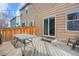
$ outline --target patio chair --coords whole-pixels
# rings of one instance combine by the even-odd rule
[[[76,45],[78,46],[79,44],[79,38],[78,41],[77,39],[75,43],[73,43],[72,49],[75,49]]]
[[[79,37],[75,37],[73,38],[69,38],[68,42],[67,43],[68,46],[71,42],[72,46],[72,49],[76,49],[74,48],[79,45]]]
[[[2,34],[0,32],[0,46],[2,43]]]

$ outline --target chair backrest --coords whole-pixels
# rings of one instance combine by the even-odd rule
[[[74,36],[73,39],[75,40],[79,40],[79,37],[78,36]]]

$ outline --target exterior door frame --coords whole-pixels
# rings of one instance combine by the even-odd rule
[[[54,16],[47,16],[49,17],[44,17],[43,20],[43,34],[42,32],[43,36],[50,37],[56,37],[56,17]],[[48,30],[48,35],[45,35],[44,32],[44,19],[48,19],[48,24],[49,24],[49,18],[51,17],[55,17],[55,32],[54,36],[50,36],[49,33],[49,29]],[[48,25],[48,29],[49,27],[49,25]]]

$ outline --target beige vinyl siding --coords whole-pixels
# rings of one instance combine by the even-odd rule
[[[68,38],[71,37],[79,35],[79,32],[67,32],[65,26],[66,26],[65,23],[65,19],[66,21],[65,16],[66,18],[65,13],[66,11],[74,9],[79,8],[79,4],[77,3],[66,3],[68,4],[64,3],[66,4],[62,3],[57,3],[59,4],[55,3],[43,3],[45,4],[41,3],[33,3],[28,5],[31,9],[30,13],[25,17],[21,19],[22,22],[26,22],[25,21],[34,19],[35,21],[35,25],[38,30],[38,35],[42,36],[43,34],[43,22],[45,17],[51,16],[55,16],[56,22],[56,39],[62,41],[67,42]],[[24,10],[25,9],[21,10],[24,11]]]

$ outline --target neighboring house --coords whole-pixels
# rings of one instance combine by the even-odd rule
[[[0,28],[7,28],[8,26],[8,24],[6,20],[8,20],[5,13],[4,12],[0,12]]]
[[[55,38],[58,40],[66,42],[67,41],[69,37],[78,36],[79,36],[79,4],[77,3],[72,4],[74,3],[27,3],[29,4],[25,4],[20,10],[21,16],[21,22],[26,24],[24,25],[27,26],[28,26],[30,21],[31,26],[35,26],[36,27],[38,31],[38,35],[46,37],[50,37]]]
[[[10,26],[12,27],[16,27],[16,17],[15,17],[11,19],[10,22]]]
[[[10,20],[10,27],[17,27],[21,26],[20,20],[20,16],[17,16],[13,18]]]

